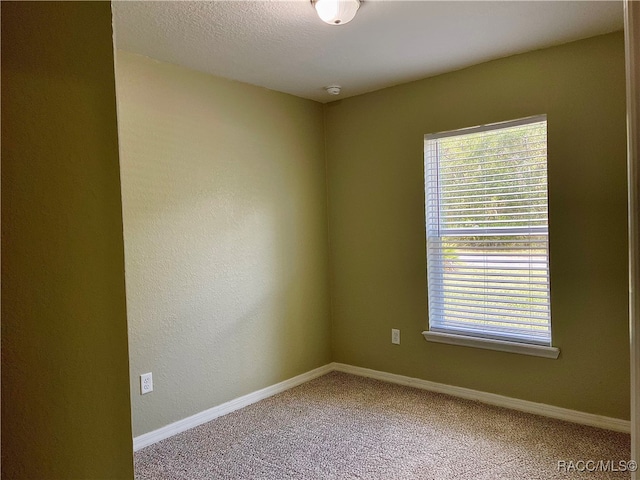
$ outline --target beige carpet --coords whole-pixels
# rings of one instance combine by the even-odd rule
[[[558,472],[558,462],[612,460],[628,460],[630,453],[629,435],[564,422],[360,377],[335,372],[252,405],[141,450],[135,454],[136,479],[319,479],[378,479],[382,480],[437,479],[511,480],[520,479],[607,479],[630,478],[629,472]]]

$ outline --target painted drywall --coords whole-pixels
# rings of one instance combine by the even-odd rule
[[[329,196],[330,270],[332,309],[332,341],[334,361],[622,419],[629,419],[629,366],[625,127],[625,76],[623,35],[616,33],[486,63],[462,70],[325,105]],[[562,350],[558,360],[426,342],[420,333],[428,327],[423,184],[423,134],[513,119],[544,113],[548,114],[548,147],[550,258],[553,344]],[[391,345],[390,328],[402,329],[402,345]]]
[[[328,285],[328,250],[323,120],[322,106],[315,102],[200,73],[125,52],[117,52],[116,63],[131,372],[131,396],[134,435],[143,434],[245,394],[261,389],[330,362],[330,331]],[[139,374],[153,372],[154,392],[140,396]]]
[[[129,394],[124,265],[110,3],[106,2],[2,2],[2,479],[133,479],[133,466]]]

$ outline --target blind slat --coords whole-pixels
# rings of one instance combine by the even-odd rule
[[[514,325],[540,325],[540,322],[546,322],[546,316],[545,314],[538,316],[531,314],[531,312],[521,313],[512,312],[504,315],[496,313],[484,312],[479,312],[467,309],[462,309],[449,306],[445,308],[447,316],[453,316],[458,315],[458,318],[463,318],[467,320],[472,320],[486,322],[496,322]]]
[[[508,168],[509,171],[504,172],[505,167],[495,167],[487,168],[486,163],[482,164],[482,169],[468,169],[468,168],[456,170],[451,172],[440,172],[436,175],[430,175],[426,177],[428,181],[439,181],[445,183],[451,178],[459,178],[463,175],[465,179],[484,178],[509,177],[515,175],[522,175],[535,173],[538,174],[547,172],[545,162],[537,162],[524,165],[519,165],[518,168]],[[523,167],[529,168],[532,167],[530,171],[523,171]],[[490,173],[495,170],[499,170],[504,173]],[[468,162],[463,165],[469,167]]]
[[[532,158],[537,158],[546,155],[546,146],[535,147],[531,146],[531,148],[523,150],[517,150],[516,148],[522,148],[521,146],[517,146],[510,150],[508,148],[500,147],[491,148],[483,150],[463,149],[443,155],[442,157],[443,163],[448,162],[455,162],[489,158],[497,156],[508,156],[508,158],[498,160],[494,160],[494,164],[497,161],[506,161],[513,160],[515,156],[522,153],[529,154],[539,151],[538,155],[532,155],[528,157],[516,157],[517,160],[526,160]],[[493,152],[497,152],[481,155],[463,155],[466,153],[472,153]]]
[[[478,302],[472,303],[468,302],[454,301],[446,297],[443,301],[434,302],[434,306],[446,307],[449,306],[452,308],[460,307],[472,312],[482,313],[486,311],[492,313],[500,314],[499,312],[513,311],[517,312],[523,310],[519,307],[513,308],[514,305],[525,305],[527,306],[526,310],[536,313],[545,314],[548,312],[548,306],[545,304],[536,304],[529,302],[520,302],[514,303],[500,302],[502,303],[494,302]]]
[[[482,186],[493,184],[503,184],[503,188],[508,188],[508,186],[504,186],[504,183],[514,183],[513,187],[527,187],[532,186],[545,185],[546,180],[546,175],[538,175],[534,176],[527,176],[509,179],[510,180],[504,179],[487,179],[487,177],[479,176],[474,179],[464,179],[467,180],[475,180],[458,183],[459,182],[445,182],[440,179],[439,183],[449,191],[449,192],[458,190],[458,187],[472,185],[476,188],[471,190],[483,190],[487,188]],[[531,182],[534,180],[540,180],[543,178],[545,182]],[[513,173],[507,176],[513,177]]]
[[[458,195],[461,193],[466,193],[487,192],[486,195],[490,195],[497,192],[494,191],[522,194],[530,192],[538,192],[533,188],[544,188],[546,191],[546,183],[542,182],[527,184],[510,186],[486,187],[482,187],[463,189],[451,188],[447,188],[446,192],[443,193],[442,198],[447,199],[467,198],[467,195]],[[524,189],[524,191],[513,191],[517,189]],[[442,184],[440,188],[443,188]]]
[[[445,296],[448,298],[457,298],[468,299],[470,296],[477,297],[480,302],[490,294],[494,302],[502,302],[501,297],[511,300],[503,300],[506,301],[511,301],[518,298],[530,298],[531,301],[539,299],[544,300],[546,299],[546,289],[542,290],[529,290],[525,293],[513,293],[519,290],[504,292],[495,292],[489,289],[489,291],[483,290],[476,290],[472,289],[462,290],[454,288],[453,287],[444,289],[441,285],[434,285],[434,291],[439,292],[441,296]],[[457,294],[464,295],[460,297],[455,294]]]
[[[472,198],[487,197],[489,196],[494,197],[502,197],[520,195],[524,194],[521,192],[508,192],[506,193],[493,193],[489,194],[489,193],[482,195],[471,195],[459,197],[447,197],[446,200],[464,200],[468,198]],[[527,192],[532,196],[526,198],[539,199],[536,195],[542,193],[546,196],[546,192],[547,192],[546,188],[540,190]],[[530,194],[536,194],[535,196]]]
[[[492,160],[484,158],[477,162],[469,162],[467,158],[463,163],[459,163],[455,165],[442,162],[442,167],[440,171],[430,173],[427,178],[431,178],[450,175],[457,173],[466,173],[477,172],[480,170],[469,167],[481,167],[483,172],[487,172],[495,170],[500,170],[509,169],[516,171],[523,168],[536,167],[546,170],[546,151],[540,154],[518,159],[519,163],[516,165],[510,164],[509,159],[498,159]],[[495,164],[506,164],[506,166],[486,166]],[[461,162],[461,159],[457,159],[456,162]]]

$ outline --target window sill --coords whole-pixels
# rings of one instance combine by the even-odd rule
[[[557,359],[560,352],[559,348],[545,346],[531,345],[505,341],[490,339],[483,339],[461,335],[427,331],[421,332],[426,340],[432,342],[487,349],[548,358]]]

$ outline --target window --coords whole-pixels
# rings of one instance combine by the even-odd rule
[[[424,336],[436,341],[444,334],[448,338],[477,339],[482,343],[475,346],[516,344],[549,347],[551,339],[548,246],[547,147],[547,116],[537,116],[524,119],[425,136],[425,181],[428,291],[429,299],[429,330]],[[454,340],[445,343],[462,343]],[[501,350],[518,351],[497,347]]]

